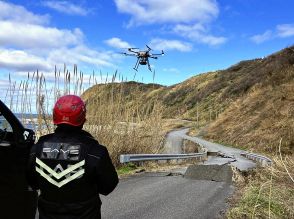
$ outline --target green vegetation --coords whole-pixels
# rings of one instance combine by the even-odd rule
[[[134,171],[138,170],[138,167],[136,165],[132,163],[127,163],[129,164],[126,164],[122,166],[121,166],[117,169],[117,173],[121,176],[122,175],[126,175],[134,173]]]

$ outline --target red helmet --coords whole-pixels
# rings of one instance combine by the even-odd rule
[[[74,126],[79,126],[83,125],[86,120],[86,109],[85,104],[81,98],[75,95],[67,95],[60,97],[55,104],[53,111],[53,122],[55,125],[62,124],[68,124]]]

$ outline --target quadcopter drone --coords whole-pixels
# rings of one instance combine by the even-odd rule
[[[164,51],[162,50],[160,54],[153,54],[149,52],[152,50],[148,45],[146,45],[147,49],[142,51],[138,50],[140,48],[127,48],[129,53],[124,52],[123,54],[127,56],[135,56],[137,57],[137,61],[133,69],[137,71],[140,63],[140,65],[147,65],[149,70],[152,71],[151,68],[149,61],[149,58],[156,59],[158,59],[158,56],[162,56],[164,55]]]

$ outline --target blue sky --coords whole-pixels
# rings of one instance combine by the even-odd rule
[[[100,70],[104,76],[108,73],[112,74],[117,70],[124,78],[133,79],[135,74],[133,67],[136,61],[134,57],[125,57],[118,52],[124,52],[126,47],[132,46],[144,49],[147,43],[155,52],[165,50],[165,55],[157,60],[151,60],[152,69],[156,69],[155,83],[170,85],[181,82],[194,75],[205,72],[224,69],[242,60],[258,58],[266,56],[283,48],[293,45],[294,37],[294,19],[293,12],[294,0],[181,0],[106,0],[38,1],[15,0],[9,1],[0,1],[0,86],[4,87],[7,82],[9,72],[15,81],[22,80],[29,72],[33,72],[37,69],[49,79],[54,77],[54,65],[59,69],[63,69],[64,62],[70,70],[74,64],[86,75],[95,71],[98,76]],[[147,83],[152,83],[152,73],[144,66],[140,66],[135,79]]]

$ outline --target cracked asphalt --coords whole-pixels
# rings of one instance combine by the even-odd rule
[[[256,163],[240,155],[245,152],[245,151],[236,148],[230,147],[215,143],[207,141],[201,138],[197,137],[193,137],[186,135],[189,129],[184,129],[179,132],[173,133],[179,138],[183,138],[195,142],[204,146],[209,152],[213,152],[220,153],[220,156],[209,156],[207,160],[202,164],[207,165],[212,165],[217,164],[215,165],[229,164],[235,167],[241,171],[246,171],[250,169],[252,169],[256,167]]]
[[[106,197],[102,197],[102,218],[111,218],[121,219],[126,218],[131,219],[140,218],[144,219],[151,218],[157,219],[166,218],[188,218],[207,219],[222,218],[227,206],[227,199],[232,195],[234,188],[229,180],[231,168],[226,168],[223,170],[222,166],[227,166],[226,164],[236,165],[244,169],[254,166],[254,163],[240,156],[241,151],[236,149],[225,147],[211,143],[199,138],[190,137],[186,135],[187,129],[183,129],[169,133],[166,140],[164,153],[181,153],[183,139],[191,140],[204,145],[209,151],[216,152],[222,152],[222,156],[210,157],[202,164],[207,165],[200,168],[196,166],[192,167],[186,177],[182,177],[185,174],[186,168],[172,172],[148,173],[141,173],[121,180],[118,186],[113,193]],[[224,178],[223,173],[228,174]],[[214,170],[216,174],[212,174]]]
[[[227,208],[226,199],[233,193],[233,187],[229,184],[225,182],[220,182],[204,180],[199,180],[187,179],[180,175],[176,176],[159,173],[144,173],[142,174],[121,180],[116,190],[107,197],[102,197],[102,218],[117,219],[139,219],[161,219],[166,218],[173,219],[186,218],[209,219],[220,218],[222,217],[221,212]]]

